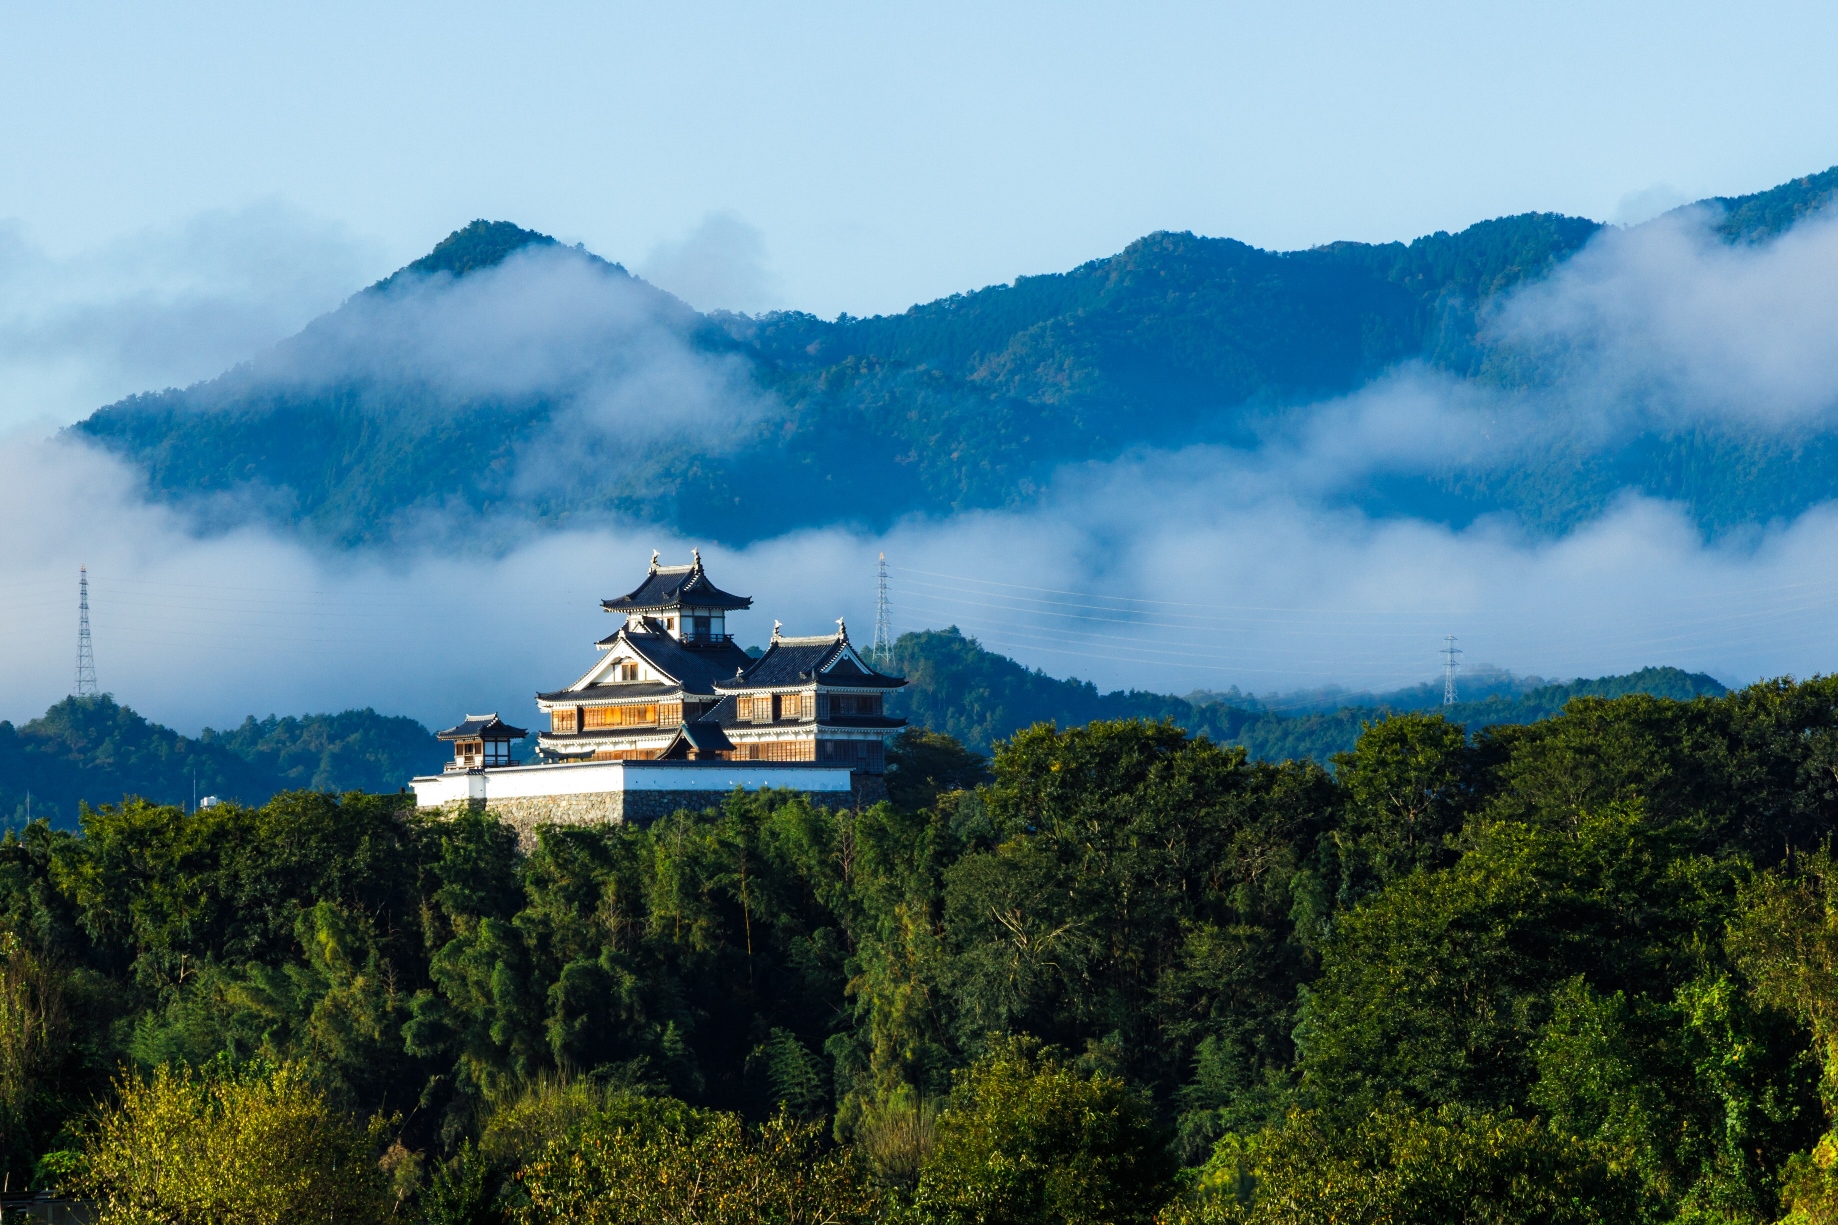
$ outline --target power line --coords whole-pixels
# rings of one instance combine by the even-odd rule
[[[884,551],[879,556],[877,580],[877,613],[874,639],[871,656],[876,669],[885,672],[892,666],[892,639],[890,605],[888,591],[888,569]]]
[[[94,696],[99,692],[93,653],[89,612],[87,571],[86,564],[80,567],[79,596],[79,623],[77,656],[75,672],[75,695],[79,697]]]
[[[1456,639],[1455,635],[1445,635],[1445,646],[1440,653],[1445,657],[1443,706],[1451,706],[1457,703],[1456,674],[1458,665],[1456,657],[1462,653],[1455,645]]]

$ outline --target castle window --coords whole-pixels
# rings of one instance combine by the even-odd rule
[[[657,724],[658,708],[657,704],[626,704],[628,705],[588,707],[584,709],[584,729],[601,729],[634,726],[652,726]]]
[[[881,714],[881,696],[877,694],[862,695],[844,694],[831,694],[829,701],[830,714],[834,716],[877,716]]]
[[[573,734],[577,729],[576,709],[572,708],[555,710],[551,711],[552,725],[552,732],[559,734]]]
[[[619,680],[624,681],[635,681],[639,679],[639,666],[635,663],[624,663],[619,666]]]

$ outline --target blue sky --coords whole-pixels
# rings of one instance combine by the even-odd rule
[[[1694,197],[1752,192],[1838,163],[1838,93],[1828,85],[1838,10],[1788,5],[721,5],[78,5],[0,5],[0,522],[1,718],[29,718],[69,690],[77,565],[89,564],[102,683],[135,708],[187,730],[258,715],[370,705],[442,725],[463,709],[528,710],[528,693],[576,676],[603,630],[596,600],[623,588],[654,547],[679,561],[700,543],[726,585],[756,596],[755,630],[823,631],[839,613],[867,634],[878,554],[894,563],[896,629],[955,624],[1030,665],[1115,687],[1284,689],[1333,683],[1381,688],[1435,677],[1444,633],[1459,634],[1467,661],[1549,676],[1603,675],[1674,663],[1733,682],[1830,670],[1838,652],[1838,504],[1707,541],[1678,507],[1631,497],[1558,541],[1491,519],[1465,528],[1352,514],[1333,496],[1338,482],[1427,462],[1495,429],[1490,407],[1448,381],[1407,369],[1304,416],[1296,436],[1246,456],[1200,447],[1063,471],[1028,506],[899,524],[881,536],[823,529],[727,551],[640,523],[533,536],[506,555],[329,553],[254,523],[213,534],[139,496],[138,476],[107,457],[45,436],[122,395],[204,379],[257,354],[474,217],[515,220],[618,260],[698,306],[868,314],[1106,255],[1161,227],[1290,248],[1339,239],[1391,240],[1533,209],[1632,223]],[[1563,272],[1515,301],[1513,325],[1590,342],[1596,425],[1624,409],[1621,391],[1662,377],[1678,421],[1742,421],[1757,429],[1838,428],[1838,217],[1826,216],[1763,248],[1727,249],[1688,217],[1602,236]],[[1100,615],[1067,624],[1070,597],[1139,589],[1178,568],[1190,594],[1119,629]],[[570,291],[527,269],[542,293],[490,299],[522,328],[529,300],[572,311]],[[448,637],[456,606],[491,650],[454,653]]]
[[[1838,162],[1838,100],[1824,59],[1838,38],[1838,8],[1801,4],[1414,4],[596,5],[75,3],[0,7],[0,217],[59,257],[212,211],[276,205],[341,230],[363,273],[383,273],[473,216],[513,219],[686,284],[702,304],[870,313],[1107,254],[1155,228],[1183,228],[1286,249],[1345,237],[1383,241],[1533,208],[1631,220],[1671,200],[1755,190]]]

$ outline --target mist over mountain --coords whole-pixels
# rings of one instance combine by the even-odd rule
[[[1255,456],[1298,444],[1326,405],[1363,389],[1441,396],[1462,413],[1442,448],[1360,464],[1323,492],[1331,504],[1458,525],[1504,510],[1544,534],[1572,530],[1630,490],[1683,503],[1707,531],[1794,514],[1838,492],[1838,447],[1826,416],[1835,391],[1823,377],[1783,392],[1784,409],[1741,394],[1740,413],[1697,411],[1677,339],[1646,316],[1652,295],[1680,296],[1649,274],[1682,258],[1746,269],[1801,232],[1838,186],[1838,168],[1751,196],[1705,201],[1625,232],[1557,214],[1522,214],[1398,244],[1339,243],[1285,254],[1185,233],[1153,233],[1110,258],[916,306],[899,316],[826,320],[795,312],[703,315],[609,262],[507,223],[476,222],[274,349],[208,383],[121,400],[75,426],[146,473],[151,494],[217,523],[262,519],[344,546],[411,537],[456,514],[554,526],[619,517],[736,545],[830,523],[881,529],[902,517],[1028,505],[1067,466],[1202,445]]]
[[[1613,676],[1664,663],[1729,684],[1828,670],[1838,649],[1838,479],[1831,456],[1838,433],[1838,229],[1827,207],[1838,171],[1749,196],[1702,202],[1626,229],[1535,213],[1391,245],[1346,243],[1284,254],[1182,233],[1154,234],[1103,260],[870,318],[702,313],[608,260],[507,223],[477,223],[214,379],[113,403],[49,442],[20,435],[0,444],[0,553],[16,650],[0,661],[1,714],[23,724],[67,692],[75,565],[89,563],[103,686],[190,733],[259,710],[375,708],[442,727],[467,709],[525,710],[531,690],[575,674],[602,631],[598,600],[629,588],[654,548],[677,560],[698,544],[725,586],[754,596],[757,639],[779,618],[791,633],[873,625],[876,557],[888,556],[895,634],[951,625],[1031,669],[1089,678],[1105,692],[1324,693],[1315,713],[1431,681],[1445,635],[1517,676]]]

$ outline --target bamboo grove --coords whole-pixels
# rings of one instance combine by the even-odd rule
[[[11,1185],[57,1186],[98,1203],[106,1221],[571,1221],[1754,1222],[1838,1220],[1838,875],[1827,846],[1838,812],[1838,681],[1819,679],[1696,699],[1578,699],[1554,719],[1474,734],[1425,714],[1376,721],[1334,766],[1262,763],[1166,724],[1132,721],[1019,732],[984,762],[943,736],[909,732],[892,755],[892,802],[844,812],[768,791],[647,826],[546,828],[531,849],[483,814],[431,819],[390,796],[286,793],[260,808],[173,809],[132,801],[87,812],[77,834],[34,825],[0,843],[0,1134]]]

